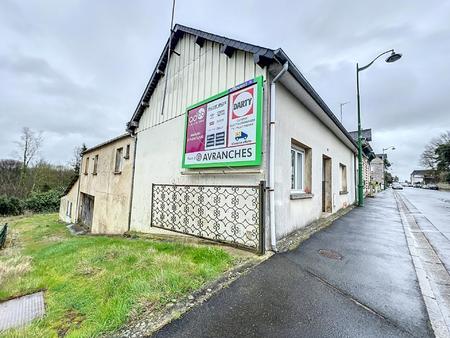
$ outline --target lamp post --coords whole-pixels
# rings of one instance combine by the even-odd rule
[[[383,168],[383,188],[385,191],[386,187],[385,170],[385,161],[384,157],[385,151],[390,150],[395,150],[395,147],[393,146],[389,146],[391,147],[383,148],[382,147],[382,152]]]
[[[364,206],[364,188],[362,168],[362,137],[360,105],[359,75],[359,72],[364,70],[370,67],[377,59],[386,54],[391,53],[391,54],[386,60],[387,63],[391,63],[396,61],[400,59],[403,55],[397,53],[392,49],[380,54],[376,57],[369,63],[361,68],[357,62],[356,66],[356,71],[357,93],[357,102],[358,124],[358,206]]]

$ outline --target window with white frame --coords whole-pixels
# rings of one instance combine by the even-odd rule
[[[72,211],[72,202],[68,201],[67,200],[66,216],[71,217]]]
[[[304,171],[305,153],[302,149],[295,147],[291,147],[291,190],[293,191],[304,192]]]

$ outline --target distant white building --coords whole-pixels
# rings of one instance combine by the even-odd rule
[[[410,175],[410,180],[412,184],[421,183],[419,184],[424,184],[435,183],[436,179],[435,178],[435,171],[430,169],[425,169],[427,170],[414,170]]]

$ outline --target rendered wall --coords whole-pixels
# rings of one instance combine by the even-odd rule
[[[354,153],[320,121],[295,97],[281,84],[277,84],[276,98],[277,106],[275,178],[275,199],[277,240],[295,230],[305,226],[322,216],[322,156],[325,155],[331,158],[332,172],[332,213],[355,202],[354,163]],[[291,138],[311,148],[312,164],[311,190],[313,198],[291,200],[291,178]],[[340,162],[347,166],[347,194],[340,195],[340,177],[339,166]]]
[[[134,139],[130,137],[126,137],[84,154],[80,178],[80,193],[84,193],[95,197],[92,225],[91,233],[119,234],[128,230],[128,222],[131,191],[132,173],[134,149]],[[125,156],[125,151],[128,144],[130,145],[130,155],[129,159],[123,159],[123,165],[121,174],[114,173],[115,163],[116,149],[123,147]],[[93,160],[98,153],[99,157],[97,175],[93,174],[94,163]],[[89,166],[88,175],[84,174],[85,162],[87,157],[89,157]]]
[[[151,204],[151,193],[152,183],[165,184],[192,184],[257,185],[264,177],[264,154],[262,165],[257,167],[204,169],[182,169],[181,164],[184,138],[185,116],[185,109],[189,106],[218,93],[261,75],[266,79],[266,71],[253,63],[253,55],[239,51],[235,52],[231,58],[220,52],[220,45],[207,41],[202,48],[195,44],[195,38],[189,34],[185,34],[178,43],[175,49],[181,56],[173,55],[170,61],[167,82],[167,95],[163,114],[161,114],[162,95],[164,87],[165,77],[158,84],[146,110],[141,118],[137,132],[136,169],[135,174],[131,229],[144,232],[150,231]],[[267,90],[265,90],[263,108],[263,123],[267,126]],[[216,172],[222,170],[227,170],[226,174],[208,174],[208,172]],[[263,135],[263,154],[265,150],[266,137],[264,128]],[[188,175],[188,173],[203,172],[199,175]],[[242,173],[249,170],[253,173]]]
[[[76,222],[77,212],[77,200],[79,180],[77,180],[73,185],[68,193],[60,199],[59,219],[67,223],[74,223]],[[71,215],[69,216],[65,213],[67,213],[67,205],[68,201],[72,203],[72,208]]]

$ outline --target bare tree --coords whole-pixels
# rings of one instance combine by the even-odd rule
[[[420,160],[420,164],[426,168],[429,168],[435,170],[437,166],[437,162],[438,158],[435,151],[440,145],[445,144],[450,142],[450,131],[446,131],[448,132],[443,133],[438,137],[432,139],[425,147],[425,149],[421,155]]]
[[[26,170],[38,154],[40,149],[42,145],[43,139],[42,132],[37,133],[29,128],[25,126],[22,130],[21,140],[16,143],[19,149],[19,154],[22,161],[23,169]]]
[[[17,197],[23,195],[22,188],[20,181],[22,166],[22,162],[12,159],[0,159],[0,196],[4,195]]]
[[[84,151],[88,150],[87,149],[87,147],[84,143],[80,146],[78,146],[74,148],[73,153],[73,157],[70,163],[70,164],[72,167],[75,174],[76,175],[78,175],[81,167],[81,162]]]

